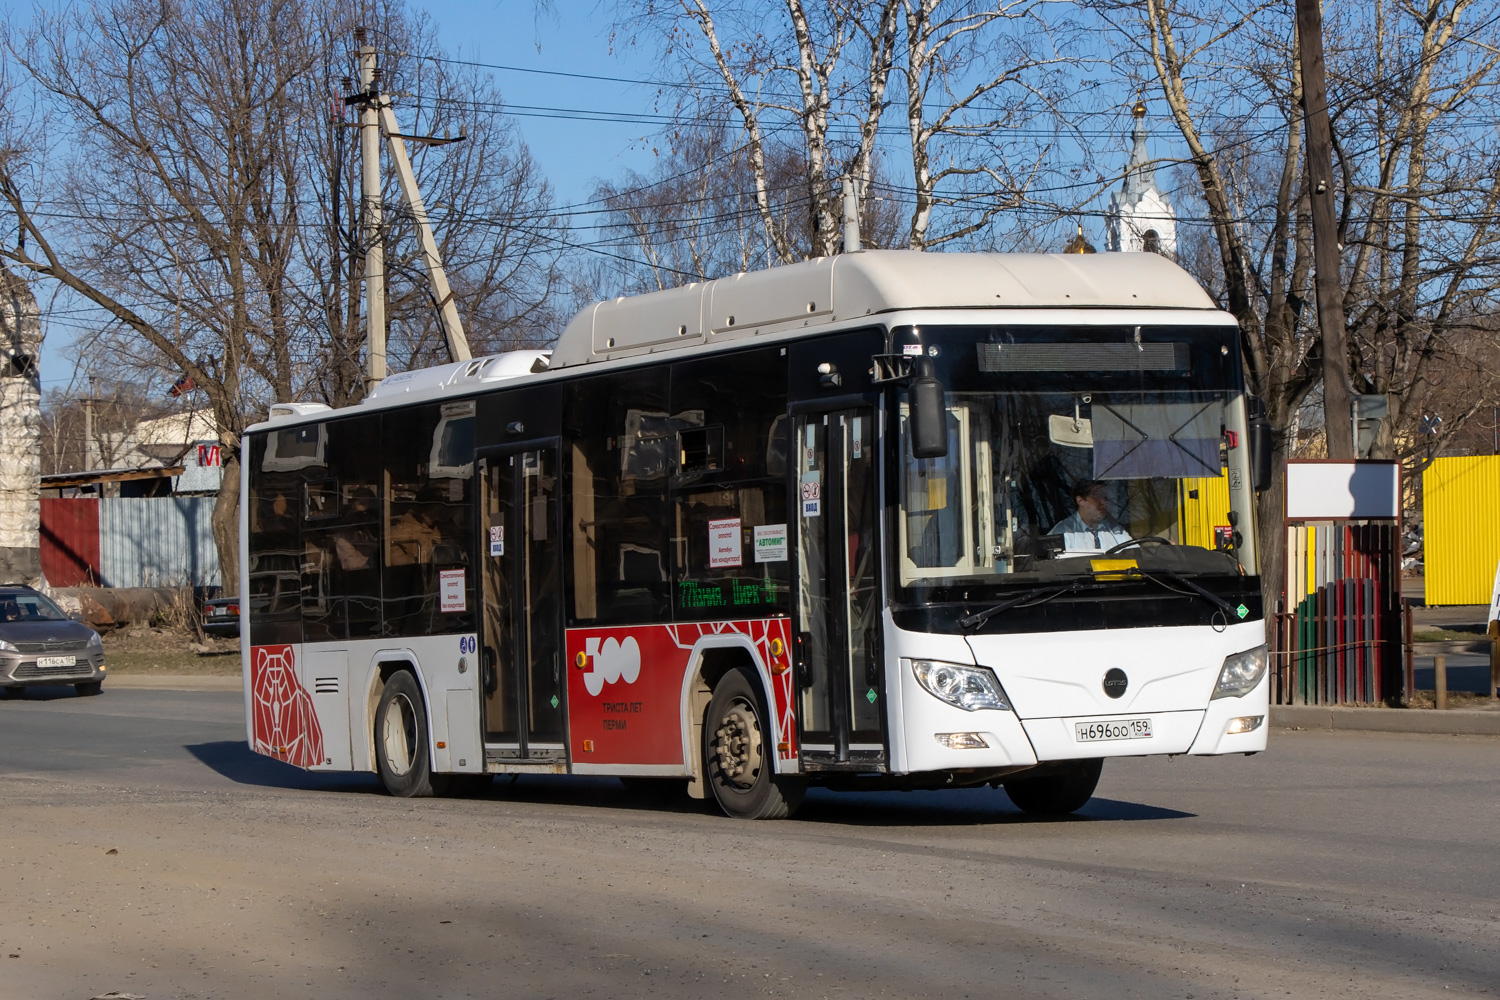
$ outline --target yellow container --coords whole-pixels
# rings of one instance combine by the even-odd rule
[[[1422,473],[1426,604],[1430,605],[1488,605],[1500,556],[1500,455],[1438,458]]]

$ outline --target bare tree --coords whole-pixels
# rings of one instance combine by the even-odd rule
[[[1019,130],[1056,119],[1060,67],[1072,64],[1051,46],[1062,18],[1042,19],[1043,3],[1023,0],[997,6],[929,0],[788,0],[771,8],[683,0],[663,6],[646,0],[625,3],[625,27],[660,39],[666,60],[681,66],[694,98],[685,105],[685,118],[698,123],[732,120],[743,135],[747,189],[774,260],[785,262],[839,251],[841,179],[850,178],[862,205],[879,189],[911,206],[912,215],[900,243],[918,249],[967,238],[985,229],[998,214],[1019,204],[1050,153],[1051,144]],[[880,140],[885,112],[893,103],[905,112],[908,144],[899,155],[910,158],[913,178],[882,184],[878,176],[881,155],[897,158]],[[776,174],[790,144],[803,168],[796,178],[806,223],[785,219]]]
[[[656,167],[648,176],[631,172],[619,181],[599,183],[593,195],[602,217],[590,247],[597,253],[607,253],[603,294],[637,293],[768,266],[778,259],[762,225],[747,146],[733,145],[731,129],[705,126],[680,130]],[[777,228],[801,247],[813,242],[804,184],[806,165],[798,150],[780,143],[766,148],[766,189]],[[870,246],[891,246],[905,235],[895,202],[875,196],[860,203],[860,223],[863,242]],[[875,188],[881,183],[879,158],[872,162]]]
[[[545,343],[558,324],[551,301],[560,281],[558,263],[567,245],[559,238],[560,222],[551,212],[551,189],[506,118],[497,88],[470,66],[408,54],[439,50],[431,20],[395,7],[364,14],[379,53],[385,99],[392,101],[404,134],[464,140],[435,146],[409,142],[414,172],[428,206],[440,253],[475,353]],[[348,23],[331,21],[322,29],[321,60],[302,84],[302,103],[324,112],[304,129],[301,167],[307,199],[317,210],[299,230],[299,263],[307,276],[300,284],[303,321],[322,341],[312,389],[332,405],[343,405],[362,397],[364,332],[359,305],[364,248],[359,216],[359,160],[353,113],[341,99],[352,90]],[[410,215],[388,174],[383,197],[389,357],[394,367],[417,367],[448,360]]]
[[[1411,449],[1436,360],[1462,350],[1463,334],[1495,299],[1496,203],[1500,150],[1492,128],[1473,115],[1496,95],[1496,21],[1491,17],[1467,32],[1459,27],[1475,8],[1471,0],[1434,0],[1420,8],[1379,0],[1373,8],[1346,8],[1325,29],[1339,190],[1344,299],[1352,366],[1360,390],[1392,394],[1393,417],[1376,454],[1395,458],[1402,440]],[[1292,5],[1276,0],[1233,2],[1213,7],[1170,0],[1099,0],[1090,6],[1111,24],[1134,66],[1164,97],[1174,125],[1185,143],[1197,198],[1212,236],[1182,257],[1239,321],[1248,379],[1269,410],[1277,455],[1275,483],[1260,496],[1260,546],[1267,599],[1279,596],[1284,536],[1280,529],[1283,460],[1323,371],[1309,305],[1313,259],[1303,156],[1302,92]]]
[[[226,586],[237,582],[238,449],[241,433],[268,402],[290,399],[311,388],[338,404],[358,397],[358,356],[363,346],[353,285],[360,251],[324,213],[332,192],[352,189],[352,165],[333,154],[334,73],[342,59],[349,66],[352,14],[326,0],[297,4],[276,0],[98,0],[54,14],[42,13],[29,33],[6,38],[9,53],[46,114],[47,131],[23,128],[14,91],[6,102],[0,156],[0,187],[23,239],[1,253],[106,311],[116,325],[94,347],[119,363],[190,378],[207,396],[220,436],[225,469],[213,524]],[[455,290],[468,311],[482,319],[480,346],[525,337],[556,277],[546,224],[546,185],[484,99],[497,97],[484,89],[467,91],[469,117],[456,123],[472,137],[459,154],[423,159],[428,196],[453,214],[443,251],[454,259]],[[392,213],[394,339],[407,360],[420,363],[433,355],[431,306],[410,266],[412,251],[399,213]],[[393,2],[375,11],[392,65],[403,40],[426,45],[431,31]],[[463,87],[456,79],[441,87],[424,124],[440,126]],[[525,229],[500,247],[504,259],[494,260],[495,236]],[[405,75],[393,67],[394,90],[404,89]]]

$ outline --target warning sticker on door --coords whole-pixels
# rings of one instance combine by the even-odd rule
[[[738,567],[742,565],[741,537],[741,518],[736,518],[710,520],[708,523],[709,559],[710,568]]]
[[[441,613],[451,613],[464,612],[466,608],[466,590],[465,571],[461,569],[443,570],[439,572],[439,604]]]

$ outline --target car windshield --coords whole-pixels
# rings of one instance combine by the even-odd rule
[[[9,592],[0,594],[0,623],[39,621],[59,621],[68,620],[68,616],[42,594],[34,592]]]
[[[1250,497],[1243,399],[1228,374],[1212,366],[1227,339],[1222,331],[1211,331],[1212,339],[1179,329],[1154,330],[1155,343],[1134,331],[1041,331],[1029,340],[998,336],[995,330],[949,328],[920,331],[923,352],[949,363],[936,366],[946,391],[947,455],[919,460],[912,456],[907,403],[900,403],[896,488],[895,544],[900,584],[929,600],[966,595],[970,600],[1024,586],[1133,570],[1203,577],[1255,573],[1253,539],[1246,538]]]

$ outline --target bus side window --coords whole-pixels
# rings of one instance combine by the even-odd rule
[[[570,475],[571,500],[567,541],[570,546],[571,598],[570,619],[605,624],[662,621],[668,618],[667,483],[680,422],[668,411],[666,369],[580,379],[567,387],[562,425]]]
[[[249,494],[244,500],[248,507],[247,568],[249,580],[246,604],[249,635],[256,646],[302,642],[299,590],[300,554],[299,526],[302,478],[297,472],[275,468],[275,461],[267,462],[268,434],[256,434],[249,440]]]
[[[475,584],[468,557],[472,543],[473,462],[462,463],[455,441],[473,442],[473,405],[470,401],[465,412],[456,411],[453,404],[432,404],[382,415],[381,450],[385,457],[383,476],[384,536],[382,546],[383,633],[387,635],[450,633],[471,630],[474,622]],[[465,586],[463,609],[444,608],[440,598],[443,573],[462,573]]]
[[[680,620],[786,613],[789,590],[786,461],[787,360],[775,347],[673,364],[671,410],[680,421],[695,417],[703,428],[678,431],[678,455],[673,477],[673,546],[674,616]]]
[[[333,641],[378,635],[381,623],[381,593],[379,484],[381,476],[378,415],[366,415],[328,422],[322,432],[327,443],[321,467],[305,469],[304,500],[305,518],[302,530],[303,598],[304,641]]]

